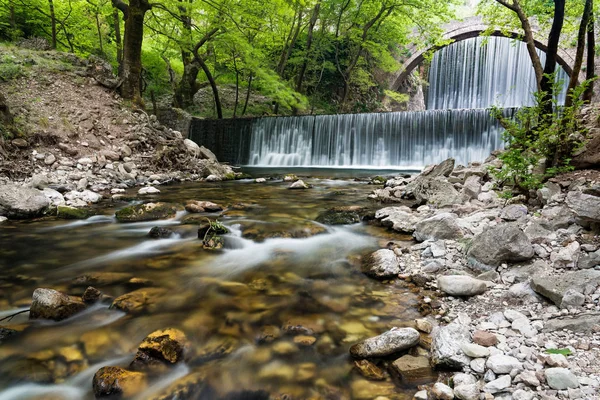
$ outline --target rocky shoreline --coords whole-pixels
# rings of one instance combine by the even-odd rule
[[[409,202],[414,207],[390,206],[376,211],[375,220],[399,233],[412,234],[417,243],[392,242],[366,259],[363,272],[376,279],[392,279],[399,277],[419,287],[421,292],[421,311],[428,316],[415,322],[415,328],[431,338],[424,340],[431,366],[448,374],[439,375],[445,380],[421,388],[414,399],[510,399],[521,400],[544,399],[600,399],[600,259],[599,240],[596,229],[600,220],[600,175],[593,171],[573,173],[550,181],[525,203],[525,196],[502,200],[495,191],[489,169],[501,167],[500,161],[493,156],[483,164],[455,167],[452,159],[427,169],[421,175],[388,180],[383,189],[376,189],[370,197],[385,202]],[[413,371],[407,367],[400,375],[408,379]]]

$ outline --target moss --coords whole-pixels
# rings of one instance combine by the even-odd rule
[[[90,213],[88,210],[80,208],[76,208],[68,206],[57,206],[57,217],[64,219],[85,219],[89,217]]]
[[[162,203],[149,203],[125,207],[119,210],[115,213],[116,219],[120,222],[133,222],[150,221],[162,219],[166,219],[175,217],[177,209],[175,205],[168,203]]]
[[[359,214],[355,211],[345,211],[329,210],[319,214],[315,221],[328,225],[345,225],[352,224],[360,222],[360,218]]]
[[[236,177],[235,173],[231,172],[232,173],[228,173],[224,175],[224,180],[235,180],[236,178]]]

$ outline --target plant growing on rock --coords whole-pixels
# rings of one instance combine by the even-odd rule
[[[544,182],[555,175],[574,169],[570,164],[572,154],[582,143],[585,133],[585,129],[579,118],[580,110],[584,103],[581,98],[590,82],[586,81],[571,92],[571,105],[560,107],[554,97],[552,112],[546,112],[544,93],[535,93],[535,106],[520,109],[512,118],[506,117],[501,108],[492,108],[492,116],[498,119],[505,130],[503,137],[506,144],[506,150],[498,156],[503,163],[502,168],[490,171],[498,181],[499,187],[511,187],[518,192],[528,195],[530,190],[535,190],[541,188]],[[558,93],[562,82],[554,82],[554,92]]]

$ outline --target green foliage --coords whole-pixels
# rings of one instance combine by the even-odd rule
[[[0,80],[7,82],[21,77],[25,74],[22,66],[15,62],[15,57],[8,55],[2,57],[0,61]]]
[[[560,349],[548,349],[547,348],[546,353],[551,354],[561,354],[565,356],[568,356],[573,354],[570,349],[566,348],[562,348]]]
[[[545,103],[544,95],[540,93],[535,94],[536,100],[534,107],[520,108],[513,118],[506,117],[501,109],[494,108],[491,115],[498,119],[505,130],[503,136],[506,146],[506,150],[498,156],[503,163],[502,169],[491,171],[502,187],[513,187],[516,191],[526,194],[533,190],[541,188],[545,180],[558,174],[573,170],[570,164],[572,152],[581,145],[584,129],[578,117],[583,104],[581,96],[590,82],[586,82],[574,90],[570,95],[574,100],[572,105],[568,107],[559,107],[555,99],[550,106]],[[559,93],[562,82],[554,82],[554,93]]]

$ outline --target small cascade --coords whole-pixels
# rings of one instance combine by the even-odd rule
[[[502,37],[478,37],[456,42],[441,49],[434,54],[429,72],[429,90],[427,96],[427,109],[451,109],[499,107],[517,107],[533,105],[536,88],[535,73],[525,43]],[[563,90],[558,96],[558,104],[564,104],[569,77],[561,66],[557,66],[557,79],[563,82]],[[546,57],[544,52],[537,50],[543,65]]]
[[[465,164],[471,161],[483,161],[493,150],[502,148],[501,128],[496,120],[490,117],[490,111],[485,109],[464,110],[436,110],[417,112],[402,112],[266,118],[257,119],[252,124],[248,164],[253,166],[353,168],[420,168],[428,164],[439,162],[449,157],[454,157],[458,163]]]

